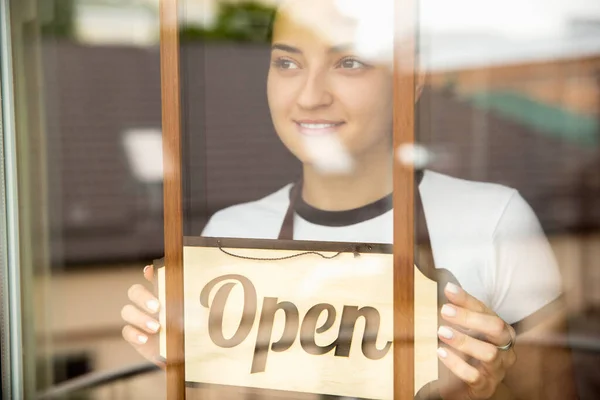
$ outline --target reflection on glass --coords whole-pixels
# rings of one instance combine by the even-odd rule
[[[419,58],[425,80],[417,107],[419,148],[404,148],[398,153],[408,162],[420,162],[427,169],[420,187],[437,265],[453,269],[464,288],[510,323],[523,319],[559,294],[558,269],[571,322],[570,343],[581,398],[597,398],[599,293],[600,168],[599,127],[600,91],[599,14],[595,0],[562,2],[447,2],[421,0]],[[122,339],[120,311],[131,285],[142,281],[140,267],[162,254],[161,157],[152,150],[161,126],[157,1],[110,1],[54,0],[35,8],[30,1],[11,2],[22,217],[23,294],[28,300],[24,314],[30,385],[42,390],[85,373],[109,370],[145,360]],[[186,156],[186,233],[192,235],[278,238],[292,185],[302,181],[294,222],[294,239],[391,242],[391,120],[392,114],[388,1],[377,6],[350,1],[285,1],[286,11],[273,23],[276,2],[213,1],[185,1],[181,34]],[[91,398],[149,398],[164,391],[161,372],[96,389]],[[521,356],[534,361],[529,376],[548,359]],[[549,391],[555,387],[543,382],[532,386]]]

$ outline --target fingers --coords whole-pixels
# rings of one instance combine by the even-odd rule
[[[438,331],[438,336],[440,340],[457,350],[480,361],[489,365],[494,368],[500,365],[499,349],[492,344],[479,340],[459,331],[446,326],[441,326]]]
[[[446,347],[440,347],[437,351],[440,359],[452,373],[470,386],[474,386],[475,387],[479,385],[483,382],[481,373],[476,368],[469,364],[450,349]]]
[[[127,324],[122,330],[122,336],[127,341],[144,357],[159,366],[164,367],[164,363],[158,357],[158,350],[155,335],[160,329],[160,323],[149,315],[157,313],[160,307],[159,302],[153,294],[141,284],[135,284],[128,289],[128,297],[133,304],[129,304],[123,307],[121,311],[121,316]],[[153,281],[154,277],[154,269],[152,265],[148,265],[143,270],[144,278],[149,281]]]
[[[149,337],[145,333],[134,327],[130,325],[126,325],[122,330],[122,336],[131,344],[137,347],[143,345],[147,344]]]
[[[502,346],[507,344],[513,337],[511,331],[512,328],[499,317],[497,315],[472,311],[452,304],[446,304],[442,307],[441,312],[443,319],[458,327],[471,331],[475,331],[485,336],[486,340],[497,346]]]
[[[461,307],[474,311],[482,313],[491,313],[491,311],[480,301],[474,297],[469,294],[461,288],[453,283],[449,282],[445,287],[444,292],[449,300],[454,304]]]
[[[133,326],[127,325],[122,330],[122,334],[123,338],[127,341],[145,358],[162,367],[164,367],[164,363],[158,359],[158,355],[157,350],[155,343],[151,343],[151,341],[147,335]]]
[[[150,282],[152,282],[154,278],[154,270],[153,265],[146,265],[143,270],[144,278]]]
[[[467,385],[467,392],[459,398],[476,399],[487,399],[493,395],[499,381],[482,371],[476,368],[468,363],[460,357],[451,349],[444,347],[440,347],[437,352],[439,358],[450,371]],[[452,386],[445,389],[452,389]]]
[[[442,307],[441,314],[444,319],[462,328],[469,330],[473,330],[484,335],[487,341],[497,346],[504,346],[514,339],[514,330],[492,311],[487,308],[482,302],[478,300],[456,285],[448,283],[445,288],[445,293],[452,304],[447,304]]]
[[[145,313],[136,307],[132,305],[127,305],[122,308],[121,314],[122,318],[128,323],[148,333],[153,334],[159,331],[160,325],[156,320],[151,318]]]
[[[159,301],[154,297],[150,291],[140,284],[134,284],[128,291],[128,296],[131,301],[136,305],[147,312],[151,314],[157,313],[160,307]]]

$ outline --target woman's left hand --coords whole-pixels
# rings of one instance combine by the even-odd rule
[[[515,339],[515,330],[478,300],[454,284],[450,283],[445,287],[445,293],[450,303],[444,305],[441,310],[442,318],[459,329],[455,329],[444,325],[439,328],[438,337],[448,346],[443,346],[438,349],[439,357],[449,370],[453,372],[466,386],[464,393],[460,397],[470,400],[489,399],[495,394],[507,371],[516,362],[516,355],[513,346]],[[471,364],[465,360],[464,356],[472,358]]]

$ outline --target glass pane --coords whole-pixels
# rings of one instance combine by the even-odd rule
[[[392,230],[392,99],[393,1],[370,6],[331,1],[212,2],[184,1],[180,46],[183,119],[184,232],[185,366],[188,396],[235,396],[318,398],[322,395],[388,399],[392,394],[393,283]],[[354,326],[349,310],[355,305],[374,311]],[[376,25],[381,30],[374,35],[365,31]],[[353,332],[357,333],[348,362]],[[369,12],[367,20],[359,17],[362,11]],[[433,367],[437,365],[433,343]],[[317,341],[311,346],[310,332]]]
[[[296,210],[294,239],[352,242],[391,243],[391,109],[392,2],[365,8],[370,18],[358,20],[351,5],[342,5],[326,2],[316,6],[314,20],[307,14],[312,5],[282,4],[281,19],[276,20],[277,2],[235,3],[223,2],[207,7],[202,1],[186,1],[184,8],[181,49],[182,63],[182,95],[183,101],[186,216],[185,231],[187,235],[277,239],[288,204],[291,186],[302,187]],[[380,227],[359,224],[378,216],[385,219]],[[303,55],[299,48],[289,49],[285,43],[303,41],[306,48]],[[319,59],[309,57],[307,51],[315,51],[331,47],[333,52],[322,51]],[[376,25],[380,29],[374,35],[366,31]],[[313,88],[304,86],[305,79],[312,79]],[[337,94],[336,86],[343,86],[347,92]],[[335,105],[332,99],[337,96],[346,96]],[[373,135],[362,135],[361,130],[373,131]],[[273,28],[281,36],[272,38]],[[355,124],[348,121],[353,114],[356,118]],[[271,44],[280,45],[271,51]]]
[[[546,351],[546,358],[529,357],[528,384],[540,390],[536,396],[547,397],[557,394],[561,384],[547,381],[551,375],[542,373],[542,365],[565,346],[571,345],[576,382],[581,398],[597,398],[600,375],[591,365],[597,362],[600,339],[598,289],[600,216],[598,212],[600,157],[600,96],[599,7],[594,1],[556,2],[528,2],[526,6],[513,1],[479,3],[470,1],[446,2],[422,0],[420,4],[420,61],[426,74],[426,82],[418,107],[418,139],[426,150],[427,169],[452,177],[500,185],[491,190],[513,194],[504,211],[480,218],[496,218],[500,225],[493,234],[495,243],[489,250],[495,252],[489,259],[494,269],[485,269],[480,282],[490,291],[477,291],[486,304],[496,307],[500,315],[520,321],[538,309],[562,290],[570,324],[570,337],[560,333],[551,339],[541,334],[521,340]],[[468,200],[473,216],[485,200],[473,192]],[[455,240],[453,244],[479,247],[480,237]],[[539,227],[545,232],[551,251],[536,248],[536,242],[543,242]],[[514,218],[510,235],[505,232],[508,218]],[[524,207],[521,213],[515,212],[516,199]],[[447,207],[454,207],[451,197],[447,197]],[[556,382],[569,373],[566,368]],[[512,272],[499,270],[502,264]],[[542,258],[540,251],[550,256]],[[448,235],[457,235],[453,229]]]
[[[54,390],[64,383],[89,374],[114,372],[147,362],[122,337],[121,308],[128,302],[127,291],[132,284],[144,282],[142,268],[163,253],[162,218],[162,171],[155,166],[160,164],[161,116],[157,2],[61,0],[41,1],[8,1],[12,31],[12,55],[16,124],[19,200],[18,216],[20,249],[18,256],[22,281],[23,345],[26,398],[36,398],[36,392],[63,398],[152,398],[165,391],[162,373],[141,375],[126,381],[119,372],[115,381],[91,390],[58,395]],[[152,170],[140,165],[140,156],[155,160]]]
[[[278,139],[270,119],[267,97],[266,84],[270,61],[270,28],[275,8],[274,4],[216,2],[208,10],[202,1],[186,1],[184,5],[180,50],[183,110],[184,160],[184,195],[186,202],[185,235],[202,235],[209,219],[217,212],[231,206],[258,200],[297,180],[300,172],[300,164]],[[267,237],[256,232],[214,230],[214,226],[206,232],[209,236]],[[226,214],[221,213],[222,223],[243,225],[242,221],[233,222]]]

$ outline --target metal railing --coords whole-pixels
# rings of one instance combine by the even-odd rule
[[[150,362],[142,363],[121,368],[108,371],[90,373],[70,380],[55,386],[54,386],[42,393],[38,394],[37,400],[45,400],[62,399],[74,393],[99,387],[126,380],[155,371],[160,370],[160,367]]]

